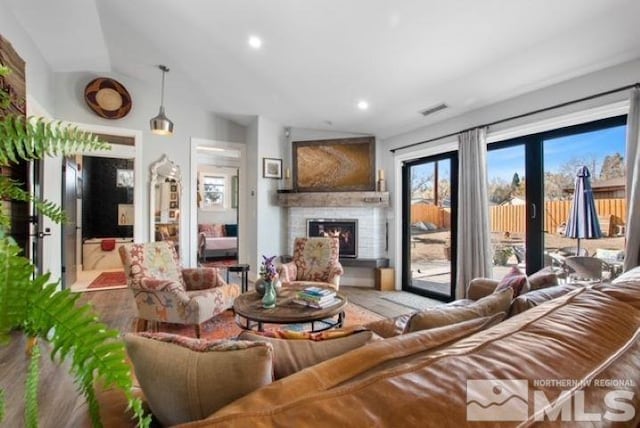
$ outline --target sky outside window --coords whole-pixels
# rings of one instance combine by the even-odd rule
[[[555,173],[559,172],[563,166],[577,159],[596,161],[596,171],[592,171],[592,176],[597,179],[605,156],[618,153],[624,158],[626,143],[626,126],[618,126],[601,130],[551,139],[545,141],[544,165],[545,171]],[[521,146],[514,146],[505,149],[488,151],[488,163],[489,179],[498,178],[508,182],[512,180],[515,172],[521,177],[525,176],[523,157],[524,153]]]

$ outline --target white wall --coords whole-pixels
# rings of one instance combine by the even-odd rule
[[[640,81],[640,61],[633,61],[580,77],[476,110],[457,117],[403,134],[382,140],[381,145],[381,163],[389,171],[387,175],[388,187],[392,192],[393,212],[389,214],[389,255],[393,265],[400,266],[401,251],[399,247],[402,215],[400,201],[401,162],[395,160],[414,158],[441,153],[456,147],[454,137],[397,151],[395,155],[389,151],[393,148],[398,148],[404,145],[416,143],[483,124],[596,94]],[[628,91],[623,92],[524,118],[489,127],[489,137],[500,134],[507,135],[509,131],[513,130],[509,138],[515,137],[515,133],[530,133],[531,125],[552,118],[611,104],[617,103],[628,98]],[[400,271],[396,268],[396,287],[400,287]]]
[[[252,279],[257,276],[258,268],[257,262],[258,258],[258,240],[257,236],[258,232],[258,202],[257,195],[259,174],[260,169],[258,149],[258,132],[259,118],[255,117],[247,128],[246,174],[247,180],[246,210],[241,205],[240,210],[245,215],[247,227],[246,226],[243,241],[239,245],[244,245],[246,258],[239,262],[249,264],[251,269],[250,276]]]
[[[169,78],[165,95],[165,104],[167,115],[175,123],[174,134],[168,137],[153,135],[149,130],[149,119],[157,114],[160,88],[157,82],[144,82],[114,73],[103,74],[103,76],[114,78],[124,85],[131,95],[133,107],[127,116],[118,120],[107,120],[96,115],[89,109],[84,100],[84,89],[87,83],[98,76],[92,73],[76,73],[55,73],[55,116],[61,119],[81,123],[114,126],[142,131],[142,149],[141,170],[145,173],[144,186],[149,186],[149,167],[164,154],[181,168],[183,180],[188,176],[190,161],[190,138],[195,137],[244,143],[245,133],[244,127],[214,115],[200,108],[182,91],[171,90]],[[181,230],[185,231],[189,230],[191,192],[195,191],[184,180],[180,203],[181,209]],[[181,233],[180,248],[188,248],[191,238],[188,233]],[[149,215],[144,215],[143,220],[143,237],[149,237]],[[182,251],[184,266],[194,265],[195,261],[190,261],[189,251]],[[149,199],[147,190],[141,208],[143,213],[149,213]]]
[[[262,260],[261,255],[269,256],[286,254],[286,238],[281,221],[283,210],[277,203],[277,192],[282,180],[263,178],[263,170],[262,159],[266,157],[279,159],[283,158],[286,139],[282,125],[261,116],[258,120],[258,155],[257,193],[256,197],[257,205],[257,239],[256,270]]]

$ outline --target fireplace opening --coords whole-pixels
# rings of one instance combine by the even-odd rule
[[[339,241],[339,256],[342,258],[357,258],[357,220],[343,220],[309,219],[307,222],[307,237],[337,237]]]

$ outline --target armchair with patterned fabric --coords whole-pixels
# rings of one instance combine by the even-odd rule
[[[339,261],[339,242],[337,238],[313,237],[309,238],[296,238],[294,244],[293,261],[281,265],[277,268],[279,277],[282,282],[286,284],[299,285],[316,285],[319,283],[333,288],[337,290],[339,286],[340,277],[344,272],[343,268]]]
[[[149,321],[194,325],[197,337],[200,337],[200,324],[232,307],[234,299],[241,293],[238,284],[226,284],[216,268],[182,269],[178,256],[173,246],[167,241],[140,244],[126,244],[118,248],[127,278],[128,286],[133,293],[138,312],[137,331],[146,330]]]

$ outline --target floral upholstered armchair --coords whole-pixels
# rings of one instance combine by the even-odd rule
[[[194,325],[197,337],[200,337],[200,324],[232,307],[234,300],[240,293],[239,285],[225,283],[216,268],[182,269],[178,256],[173,246],[166,241],[150,243],[122,245],[118,250],[127,276],[128,287],[132,290],[138,311],[137,331],[146,330],[149,321]]]
[[[343,268],[339,261],[339,242],[337,238],[312,237],[313,238],[296,238],[294,244],[293,261],[278,266],[278,274],[281,281],[286,284],[295,285],[316,285],[319,283],[338,289],[339,285],[340,277],[344,272]]]

